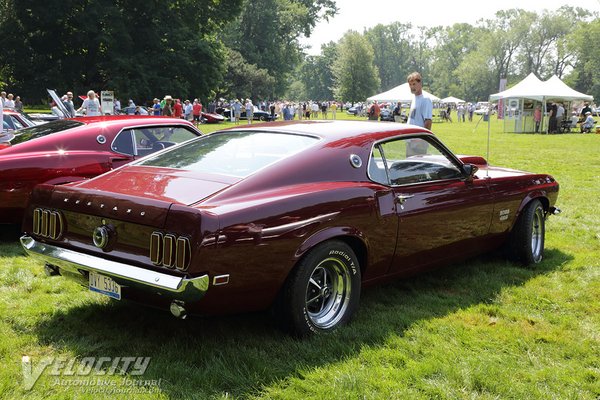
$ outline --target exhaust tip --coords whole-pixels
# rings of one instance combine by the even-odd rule
[[[187,315],[187,311],[184,306],[184,303],[180,301],[175,300],[171,302],[170,307],[170,311],[172,315],[179,319],[186,319]]]

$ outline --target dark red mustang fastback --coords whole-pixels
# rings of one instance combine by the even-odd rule
[[[114,117],[93,117],[59,120],[17,131],[9,147],[0,147],[0,223],[21,223],[23,216],[23,210],[34,186],[41,183],[61,184],[93,177],[141,157],[177,143],[199,136],[201,133],[189,122],[174,118],[113,116]]]
[[[172,148],[87,181],[63,186],[41,185],[35,189],[25,215],[21,243],[29,254],[46,262],[46,272],[79,278],[91,289],[117,299],[126,298],[171,309],[172,314],[183,318],[188,313],[215,314],[273,308],[285,326],[298,335],[329,331],[347,322],[358,308],[361,286],[399,277],[505,246],[510,257],[526,265],[542,260],[546,215],[554,213],[559,184],[550,176],[488,166],[482,157],[455,157],[431,132],[409,125],[340,121],[312,121],[248,126],[211,134]]]

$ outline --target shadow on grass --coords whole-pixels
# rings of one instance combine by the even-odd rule
[[[261,388],[320,366],[334,363],[357,354],[364,345],[375,346],[384,344],[391,336],[402,335],[412,326],[420,321],[441,317],[473,305],[492,302],[503,288],[520,286],[536,276],[551,273],[572,257],[557,250],[547,250],[544,262],[532,269],[522,268],[494,257],[482,257],[407,279],[363,290],[360,310],[351,324],[335,333],[302,341],[294,339],[279,331],[268,314],[264,313],[214,318],[194,318],[183,321],[174,319],[170,314],[127,303],[114,302],[71,308],[65,313],[58,313],[35,327],[40,344],[71,351],[79,357],[94,356],[114,357],[133,356],[151,357],[150,366],[142,378],[149,380],[161,380],[160,388],[169,398],[184,397],[206,398],[222,396],[225,392],[241,397],[257,394]]]
[[[12,257],[21,256],[25,254],[19,242],[21,234],[20,226],[16,225],[8,225],[0,224],[0,256],[5,257]]]

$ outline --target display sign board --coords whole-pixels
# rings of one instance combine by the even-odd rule
[[[101,98],[101,105],[102,115],[113,115],[114,113],[114,92],[112,91],[101,91],[100,100]]]

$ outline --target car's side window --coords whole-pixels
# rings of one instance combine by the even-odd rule
[[[193,132],[183,127],[163,126],[150,127],[142,127],[125,130],[119,133],[113,142],[112,149],[117,152],[138,156],[144,156],[196,137]]]
[[[127,129],[120,132],[115,138],[111,146],[112,150],[116,152],[131,155],[136,155],[132,137],[132,130]]]
[[[382,143],[379,145],[386,169],[389,182],[393,186],[448,179],[457,179],[462,177],[461,171],[448,157],[444,152],[437,148],[435,144],[421,138],[403,138]]]
[[[368,174],[369,178],[375,182],[386,185],[389,185],[389,182],[387,174],[383,155],[380,146],[376,145],[373,149],[369,162],[368,169]]]

